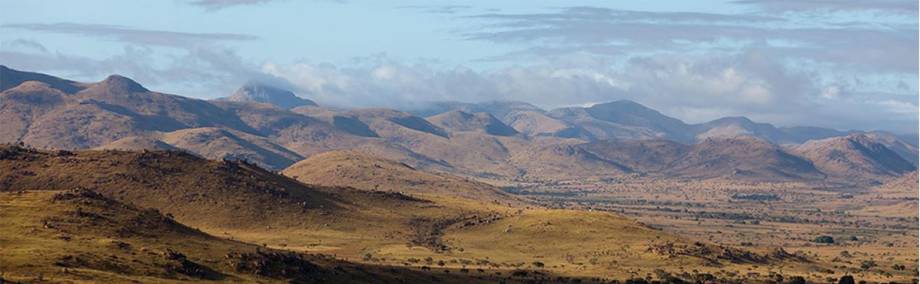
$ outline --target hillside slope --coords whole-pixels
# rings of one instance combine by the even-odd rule
[[[0,250],[0,268],[6,273],[2,276],[9,280],[32,280],[40,273],[44,279],[53,282],[84,279],[106,282],[128,282],[133,281],[162,282],[214,280],[230,282],[247,281],[280,281],[297,278],[303,280],[324,278],[324,270],[304,259],[289,255],[294,259],[299,259],[302,268],[277,278],[261,277],[246,267],[248,263],[244,258],[260,256],[257,246],[216,238],[180,224],[154,210],[142,210],[105,197],[89,190],[65,191],[28,191],[23,193],[1,192],[0,200],[0,230],[6,233],[0,235],[0,243],[4,243],[4,250]],[[282,254],[274,257],[281,258],[286,255]]]
[[[616,161],[634,170],[647,173],[663,172],[667,169],[669,165],[679,159],[690,150],[691,146],[684,145],[673,141],[661,139],[654,139],[652,140],[633,140],[627,141],[607,140],[597,141],[580,145],[579,146],[592,153],[607,160]]]
[[[821,172],[809,161],[790,154],[777,146],[758,138],[741,136],[734,138],[708,138],[701,142],[690,147],[688,151],[670,165],[668,170],[670,174],[684,177],[697,178],[726,178],[764,180],[786,180],[791,179],[812,180],[823,179],[825,175]]]
[[[244,162],[230,161],[210,161],[182,152],[133,152],[113,151],[45,152],[16,147],[2,147],[0,153],[0,187],[7,191],[45,189],[89,188],[113,199],[146,208],[154,208],[172,215],[182,223],[198,227],[231,228],[264,228],[264,226],[301,227],[331,212],[355,212],[367,204],[356,204],[364,200],[371,200],[374,206],[422,205],[410,200],[356,191],[328,190],[318,187],[305,185]]]
[[[285,169],[281,173],[305,183],[328,186],[345,187],[352,187],[365,190],[377,190],[395,192],[432,199],[448,196],[459,197],[488,202],[506,202],[515,199],[488,185],[444,174],[422,171],[400,162],[383,159],[354,151],[332,151],[312,156]]]
[[[89,190],[77,189],[62,191],[49,190],[16,192],[0,192],[0,237],[4,249],[0,251],[0,281],[58,283],[104,282],[109,283],[181,283],[196,282],[243,283],[362,283],[399,282],[424,283],[461,283],[494,282],[497,278],[434,272],[382,266],[350,263],[321,255],[308,255],[215,237],[183,225],[152,209],[145,210],[110,199]]]
[[[896,177],[916,169],[916,167],[891,150],[871,136],[857,133],[842,137],[837,137],[810,141],[794,148],[794,152],[814,162],[815,166],[823,172],[840,179],[856,181],[861,180],[868,180],[881,181]]]

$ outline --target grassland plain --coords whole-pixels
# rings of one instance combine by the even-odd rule
[[[915,173],[911,173],[882,186],[866,186],[830,184],[743,182],[729,180],[677,181],[638,179],[583,181],[565,181],[552,184],[523,184],[507,187],[508,191],[532,197],[551,207],[616,212],[636,219],[649,226],[687,238],[740,247],[757,252],[763,252],[780,248],[807,258],[815,263],[827,263],[829,266],[815,266],[805,272],[806,278],[821,281],[838,278],[840,274],[850,274],[861,280],[881,282],[914,282],[917,274],[917,186]],[[761,274],[782,270],[785,275],[794,270],[781,266],[762,266],[749,272]],[[821,236],[832,237],[833,243],[817,242]]]

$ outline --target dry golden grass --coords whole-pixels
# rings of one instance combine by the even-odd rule
[[[106,198],[88,190],[55,191],[54,190],[0,192],[0,254],[0,281],[54,283],[178,283],[201,282],[240,283],[492,283],[500,281],[519,283],[541,277],[551,277],[546,273],[524,277],[510,277],[510,272],[504,275],[453,268],[433,271],[376,264],[354,264],[323,255],[303,255],[232,240],[217,238],[184,226],[152,210],[143,210]]]
[[[78,283],[107,282],[111,283],[137,281],[148,282],[182,282],[194,280],[210,280],[230,282],[253,281],[261,277],[232,271],[225,256],[229,251],[246,252],[255,252],[256,246],[215,238],[173,222],[155,212],[141,210],[99,197],[85,197],[77,193],[52,191],[0,192],[0,231],[4,232],[0,237],[0,271],[4,279],[14,281],[45,281],[52,282],[73,281]],[[167,251],[175,251],[186,255],[187,260],[201,266],[201,275],[180,272],[181,260],[166,258]],[[76,195],[69,199],[60,199],[65,194]],[[267,277],[260,281],[273,281]]]

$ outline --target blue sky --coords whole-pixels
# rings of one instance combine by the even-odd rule
[[[256,80],[283,86],[326,105],[363,107],[378,106],[407,108],[424,101],[451,100],[459,101],[522,100],[546,108],[588,104],[619,99],[634,100],[690,122],[702,122],[724,116],[741,116],[782,125],[813,125],[845,129],[884,129],[902,132],[917,132],[917,1],[808,0],[792,1],[746,0],[708,1],[465,1],[392,1],[325,0],[22,1],[0,0],[0,64],[85,81],[97,81],[112,73],[124,74],[155,90],[206,99],[225,96],[247,81]]]

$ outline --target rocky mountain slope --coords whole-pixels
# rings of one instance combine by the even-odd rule
[[[883,132],[865,132],[866,140],[879,145],[873,155],[883,153],[883,147],[901,159],[878,157],[877,161],[847,170],[832,164],[839,152],[811,150],[798,144],[811,139],[845,137],[844,133],[835,130],[811,127],[777,127],[740,117],[729,117],[701,124],[688,124],[631,101],[618,101],[586,107],[570,107],[547,111],[522,102],[435,103],[434,107],[410,113],[391,109],[338,109],[306,103],[291,104],[270,98],[291,98],[289,92],[250,84],[229,99],[205,101],[151,91],[126,77],[114,75],[95,83],[79,83],[41,74],[19,71],[3,67],[3,88],[0,92],[0,117],[6,126],[0,129],[0,142],[25,144],[40,148],[63,149],[179,149],[212,159],[243,159],[277,170],[321,152],[348,149],[399,161],[423,169],[445,171],[467,176],[506,180],[524,176],[545,180],[575,172],[582,176],[654,175],[661,178],[684,178],[743,177],[786,180],[813,180],[822,175],[837,177],[836,181],[871,182],[884,181],[916,167],[917,146],[900,136]],[[817,166],[818,174],[805,167],[800,158]],[[745,137],[754,137],[764,142],[748,143]],[[798,175],[782,167],[806,171]],[[752,156],[745,153],[761,153],[768,156]]]

